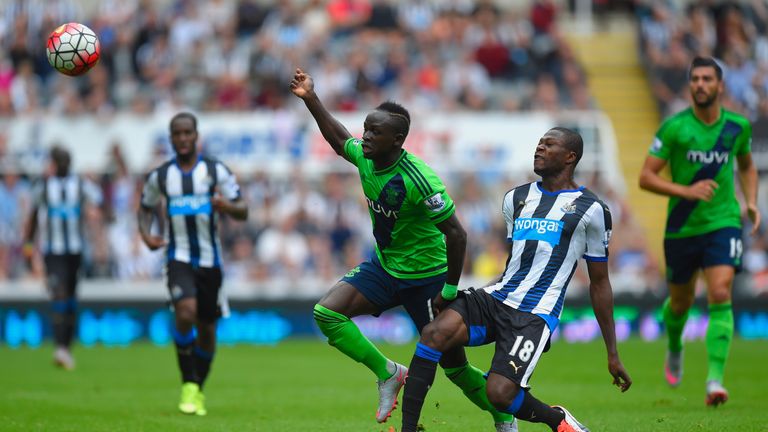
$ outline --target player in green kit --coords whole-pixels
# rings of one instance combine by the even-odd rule
[[[752,223],[752,234],[756,233],[761,221],[757,206],[757,173],[751,157],[751,125],[745,117],[721,108],[720,96],[723,91],[722,69],[713,58],[696,57],[692,62],[689,73],[689,85],[693,103],[691,107],[664,121],[658,131],[640,174],[639,185],[643,189],[670,197],[664,244],[670,298],[663,304],[663,317],[668,336],[668,350],[665,362],[665,378],[672,387],[679,385],[683,370],[682,334],[695,293],[697,270],[702,269],[706,281],[709,321],[706,338],[709,365],[706,387],[706,405],[717,406],[727,401],[728,393],[723,386],[724,370],[734,332],[731,293],[734,276],[741,266],[742,245],[741,230],[741,212],[734,185],[734,159],[737,166],[741,186],[746,202],[747,214]],[[671,170],[671,182],[658,174],[668,162]]]
[[[371,217],[376,245],[372,259],[359,265],[347,273],[314,307],[314,318],[330,344],[349,357],[369,368],[378,377],[379,403],[376,419],[379,423],[385,422],[397,404],[397,397],[407,375],[407,368],[386,358],[360,331],[350,318],[361,315],[377,315],[388,309],[402,305],[413,320],[419,332],[447,303],[456,297],[466,246],[466,234],[455,214],[455,206],[439,177],[421,160],[401,148],[410,128],[410,116],[407,110],[394,102],[384,102],[365,118],[363,139],[355,139],[326,109],[316,95],[312,78],[298,68],[290,84],[291,91],[302,99],[317,123],[322,134],[336,153],[357,167]],[[483,372],[468,363],[462,347],[448,353],[440,363],[449,379],[457,385],[473,403],[492,414],[497,431],[517,432],[517,423],[511,415],[498,412],[487,399]]]

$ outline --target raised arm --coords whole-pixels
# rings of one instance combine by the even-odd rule
[[[745,154],[738,156],[737,161],[740,184],[746,201],[747,214],[752,223],[752,227],[751,234],[753,235],[757,233],[760,226],[761,216],[757,206],[758,180],[758,175],[750,152]]]
[[[609,372],[614,377],[613,384],[619,387],[623,392],[629,389],[632,382],[619,357],[616,343],[615,326],[613,315],[613,296],[608,274],[608,268],[607,261],[587,261],[588,270],[590,281],[590,295],[593,309],[601,331],[607,351]]]
[[[346,128],[328,112],[318,97],[314,90],[314,84],[311,76],[300,69],[297,68],[290,84],[290,88],[293,94],[302,99],[315,120],[324,138],[338,155],[344,157],[344,143],[352,136]]]
[[[700,180],[691,185],[685,185],[676,183],[665,178],[660,175],[661,170],[665,167],[667,162],[663,159],[652,155],[648,155],[640,172],[639,181],[639,185],[642,189],[662,195],[673,197],[679,197],[688,200],[697,200],[710,201],[719,185],[713,179],[706,179]]]

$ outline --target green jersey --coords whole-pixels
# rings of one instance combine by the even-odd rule
[[[439,177],[420,159],[404,150],[396,163],[382,170],[375,170],[372,160],[364,158],[359,140],[351,138],[344,143],[344,154],[346,159],[357,166],[372,223],[374,236],[376,240],[376,253],[384,269],[393,276],[404,279],[412,279],[430,277],[447,271],[447,261],[444,235],[435,225],[449,218],[455,211],[455,206]]]
[[[659,129],[649,153],[669,162],[673,183],[688,185],[704,179],[712,179],[719,185],[711,201],[691,201],[672,196],[669,201],[665,238],[683,238],[706,233],[726,227],[741,227],[740,207],[736,197],[734,183],[734,159],[751,151],[751,125],[745,117],[721,108],[719,121],[711,125],[706,125],[695,116],[693,109],[689,108],[665,120]]]

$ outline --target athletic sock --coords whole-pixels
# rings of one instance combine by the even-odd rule
[[[724,372],[725,364],[727,360],[734,331],[734,320],[731,302],[722,304],[709,305],[709,322],[706,337],[706,343],[708,358],[708,372],[707,381],[717,381],[722,383]]]
[[[668,347],[669,351],[677,353],[683,350],[682,336],[685,325],[689,315],[688,311],[681,315],[675,315],[671,308],[670,300],[668,297],[663,305],[662,311],[663,313],[663,318],[668,337]]]
[[[57,346],[69,348],[73,340],[75,331],[76,313],[77,304],[74,298],[68,299],[54,300],[52,305],[53,311],[52,317],[54,341]]]
[[[511,414],[499,412],[489,401],[487,397],[486,388],[487,381],[482,371],[466,362],[463,366],[452,368],[445,368],[444,371],[447,377],[457,386],[461,389],[467,398],[480,408],[491,413],[495,423],[507,422],[511,422],[514,418]]]
[[[521,388],[510,406],[504,411],[522,420],[537,423],[546,423],[554,432],[565,417],[563,412],[544,403],[535,398],[530,392]]]
[[[427,393],[434,381],[438,363],[443,353],[417,342],[416,350],[414,355],[410,364],[403,395],[402,426],[401,432],[416,432],[418,422],[425,398]]]
[[[195,369],[197,377],[197,382],[202,389],[209,373],[212,362],[215,352],[209,352],[204,350],[198,346],[195,346],[193,350],[193,354]]]
[[[193,351],[195,340],[195,335],[193,330],[189,330],[189,333],[183,334],[175,328],[172,331],[173,337],[175,344],[179,369],[180,369],[183,383],[190,382],[198,382],[196,371],[195,359],[193,356]]]
[[[316,303],[313,314],[316,322],[321,331],[328,339],[328,343],[352,359],[365,365],[381,380],[391,377],[394,372],[388,365],[393,365],[360,331],[356,324],[347,317]]]

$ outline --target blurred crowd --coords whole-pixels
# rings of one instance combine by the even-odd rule
[[[323,84],[317,89],[333,110],[352,110],[376,105],[389,97],[414,108],[449,109],[559,110],[564,108],[585,109],[592,107],[584,74],[555,25],[559,12],[553,0],[510,2],[495,0],[417,0],[407,1],[381,0],[169,0],[106,0],[85,11],[76,0],[7,0],[0,10],[0,116],[40,111],[73,114],[84,112],[108,114],[118,109],[145,113],[164,108],[187,107],[197,110],[230,110],[275,109],[285,103],[287,80],[295,67],[305,67]],[[77,81],[58,75],[47,63],[44,40],[61,22],[80,21],[92,28],[101,40],[102,64]]]
[[[659,104],[660,112],[665,116],[676,113],[688,105],[688,67],[693,56],[713,56],[719,60],[724,71],[724,80],[726,91],[725,106],[735,111],[742,113],[752,120],[768,118],[768,4],[765,0],[729,1],[700,0],[692,2],[646,1],[635,9],[639,19],[643,55],[652,78],[653,92]]]
[[[322,288],[374,253],[370,220],[357,175],[352,169],[320,175],[297,171],[287,176],[275,176],[260,172],[237,174],[244,199],[248,202],[250,215],[246,223],[222,218],[221,230],[224,270],[228,283],[254,287],[268,285],[274,280],[293,282],[309,279],[316,281]],[[115,145],[106,171],[89,175],[90,179],[100,185],[105,198],[102,207],[86,209],[84,223],[89,247],[84,255],[84,276],[91,278],[109,278],[129,281],[160,280],[163,272],[164,258],[161,252],[150,252],[141,241],[135,224],[143,178],[127,171],[120,144]],[[498,277],[503,270],[507,258],[506,229],[500,206],[504,194],[512,187],[536,179],[530,176],[501,172],[488,174],[450,172],[442,174],[449,192],[456,203],[458,215],[468,233],[468,245],[464,275],[484,284]],[[640,295],[659,292],[660,275],[657,264],[651,255],[626,203],[597,173],[582,172],[579,181],[599,194],[610,207],[614,221],[610,263],[613,273],[615,291]],[[0,281],[42,277],[41,256],[36,256],[31,262],[23,259],[21,234],[30,209],[29,192],[33,178],[6,170],[0,183]],[[579,266],[570,291],[574,294],[585,294],[587,279],[584,266]]]

